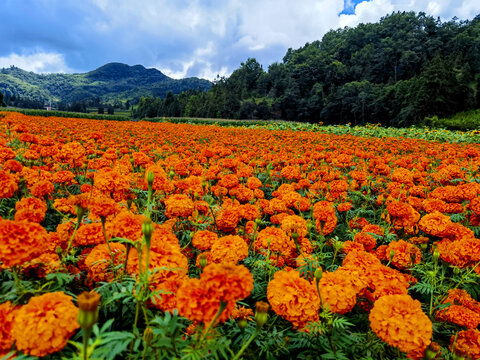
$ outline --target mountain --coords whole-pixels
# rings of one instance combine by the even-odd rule
[[[167,76],[157,69],[152,68],[148,69],[141,65],[130,66],[122,63],[109,63],[90,72],[77,74],[38,74],[26,71],[16,67],[4,68],[0,69],[0,92],[10,96],[14,95],[42,102],[64,102],[69,103],[86,99],[98,98],[103,102],[131,100],[136,100],[143,96],[165,97],[170,90],[175,94],[191,89],[208,90],[212,85],[210,81],[194,77],[177,80]]]

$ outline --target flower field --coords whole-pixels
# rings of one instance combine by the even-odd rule
[[[374,126],[368,128],[292,127],[285,125],[226,127],[211,125],[135,122],[31,116],[10,112],[0,115],[0,359],[206,359],[480,359],[480,142],[471,134],[437,132],[430,141],[422,131],[410,135]]]

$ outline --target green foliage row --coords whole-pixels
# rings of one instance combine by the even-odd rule
[[[437,128],[442,128],[450,130],[457,130],[461,131],[474,130],[480,130],[480,109],[473,110],[460,112],[450,117],[446,118],[439,118],[436,116],[430,118],[426,118],[426,122],[430,127]]]

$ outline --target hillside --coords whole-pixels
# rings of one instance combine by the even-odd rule
[[[177,80],[170,78],[157,69],[148,69],[141,65],[130,66],[122,63],[109,63],[95,70],[86,73],[76,74],[39,74],[28,72],[16,67],[4,68],[0,70],[0,92],[10,96],[14,95],[42,102],[62,102],[69,103],[98,97],[101,102],[132,100],[136,100],[143,96],[165,97],[170,90],[175,94],[191,89],[197,89],[208,90],[212,84],[207,80],[196,78],[188,78]]]

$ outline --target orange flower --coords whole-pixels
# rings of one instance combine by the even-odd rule
[[[44,200],[32,197],[27,198],[23,198],[18,202],[15,205],[16,212],[14,217],[16,221],[26,220],[38,223],[42,222],[45,216],[47,210],[47,206]]]
[[[307,224],[306,220],[301,217],[297,215],[288,215],[281,220],[281,229],[284,230],[287,235],[292,236],[293,232],[294,233],[298,234],[298,238],[303,238],[307,236]]]
[[[89,209],[90,213],[101,218],[106,218],[110,216],[115,215],[119,213],[120,209],[116,202],[112,199],[108,197],[102,196],[98,196],[91,199],[89,205]]]
[[[1,169],[0,170],[0,199],[12,197],[18,189],[18,185],[16,179],[9,173]]]
[[[3,324],[0,327],[0,356],[6,355],[11,349],[14,343],[14,339],[11,332],[13,324],[17,309],[12,305],[10,301],[0,304],[0,324]]]
[[[457,335],[452,335],[450,341],[450,350],[456,354],[463,357],[468,357],[468,359],[480,359],[480,331],[477,329],[467,329],[469,330],[459,331]]]
[[[274,275],[273,279],[269,282],[267,289],[267,297],[273,311],[278,315],[291,322],[295,328],[303,328],[307,323],[319,320],[320,300],[315,286],[310,282],[300,277],[298,271],[277,271]]]
[[[105,281],[112,281],[114,278],[114,274],[112,270],[112,256],[108,248],[107,244],[102,244],[95,246],[85,259],[84,263],[88,270],[88,274],[91,279],[96,282]],[[113,254],[113,266],[118,266],[124,262],[126,249],[123,244],[115,243],[109,243]]]
[[[367,251],[371,251],[376,245],[376,240],[373,236],[366,232],[362,231],[363,232],[357,233],[355,234],[354,238],[354,242],[360,244],[362,244],[365,250]]]
[[[215,240],[211,248],[211,258],[213,262],[218,263],[224,263],[237,264],[241,260],[245,259],[248,255],[248,244],[240,236],[234,235],[230,235],[221,237]]]
[[[294,252],[296,248],[293,239],[286,234],[282,229],[273,227],[267,227],[260,231],[257,236],[255,240],[255,246],[256,250],[262,249],[266,251],[268,250],[272,253],[279,253],[285,256],[293,256]]]
[[[46,251],[49,237],[46,230],[40,225],[36,223],[24,221],[6,220],[0,219],[0,260],[4,266],[9,267],[22,264],[38,256]]]
[[[335,229],[338,220],[335,212],[335,208],[332,202],[325,201],[320,201],[314,204],[313,211],[313,216],[316,220],[316,227],[318,232],[324,234],[322,235],[327,235],[331,233]]]
[[[402,240],[390,242],[386,250],[387,257],[393,250],[394,256],[392,260],[393,265],[400,269],[406,269],[416,264],[420,263],[421,259],[421,253],[420,249],[410,243]]]
[[[235,230],[237,226],[240,219],[239,209],[235,207],[228,207],[230,208],[223,209],[220,213],[216,218],[216,223],[218,228],[225,233],[229,233]]]
[[[220,308],[221,301],[226,303],[226,307],[217,321],[222,322],[227,321],[235,307],[236,301],[240,300],[248,296],[253,288],[253,277],[247,268],[242,265],[211,264],[206,266],[199,279],[194,279],[186,278],[183,283],[179,288],[177,294],[177,309],[181,315],[193,321],[202,322],[206,324],[210,323]]]
[[[78,229],[75,236],[74,241],[75,246],[85,246],[101,244],[106,242],[105,236],[103,232],[102,224],[99,222],[95,223],[90,223],[82,224]]]
[[[78,315],[78,308],[72,303],[72,297],[67,295],[62,292],[54,292],[31,298],[29,302],[20,308],[16,314],[12,330],[12,335],[16,342],[17,349],[22,351],[26,354],[39,357],[59,351],[66,345],[68,340],[79,327],[77,319]]]
[[[433,330],[431,321],[423,312],[421,308],[421,303],[417,300],[412,299],[409,295],[387,295],[379,298],[374,304],[369,316],[370,326],[377,336],[389,345],[399,348],[402,352],[408,352],[418,350],[423,350],[430,344]]]
[[[352,310],[356,303],[356,290],[352,285],[352,281],[346,272],[329,272],[325,271],[322,276],[319,283],[319,288],[323,304],[330,309],[333,313],[344,314]]]
[[[139,240],[142,236],[142,224],[145,218],[143,215],[136,215],[128,211],[124,211],[119,214],[108,224],[108,228],[110,231],[107,230],[113,238],[114,237],[125,238],[130,240],[135,241]]]
[[[54,184],[47,180],[41,180],[37,182],[30,188],[30,190],[31,194],[36,197],[40,198],[51,194],[54,190]]]
[[[177,217],[187,217],[193,214],[194,208],[194,204],[192,200],[186,195],[182,194],[177,194],[169,197],[165,200],[165,205],[166,209],[165,212],[166,216],[170,218]]]
[[[192,243],[197,249],[202,250],[209,250],[212,246],[214,242],[218,239],[218,235],[216,233],[206,230],[200,230],[195,233],[192,239]]]
[[[448,226],[452,223],[450,217],[443,214],[435,210],[434,212],[426,215],[421,218],[418,224],[420,229],[426,233],[430,235],[437,236],[441,237],[446,235]]]

